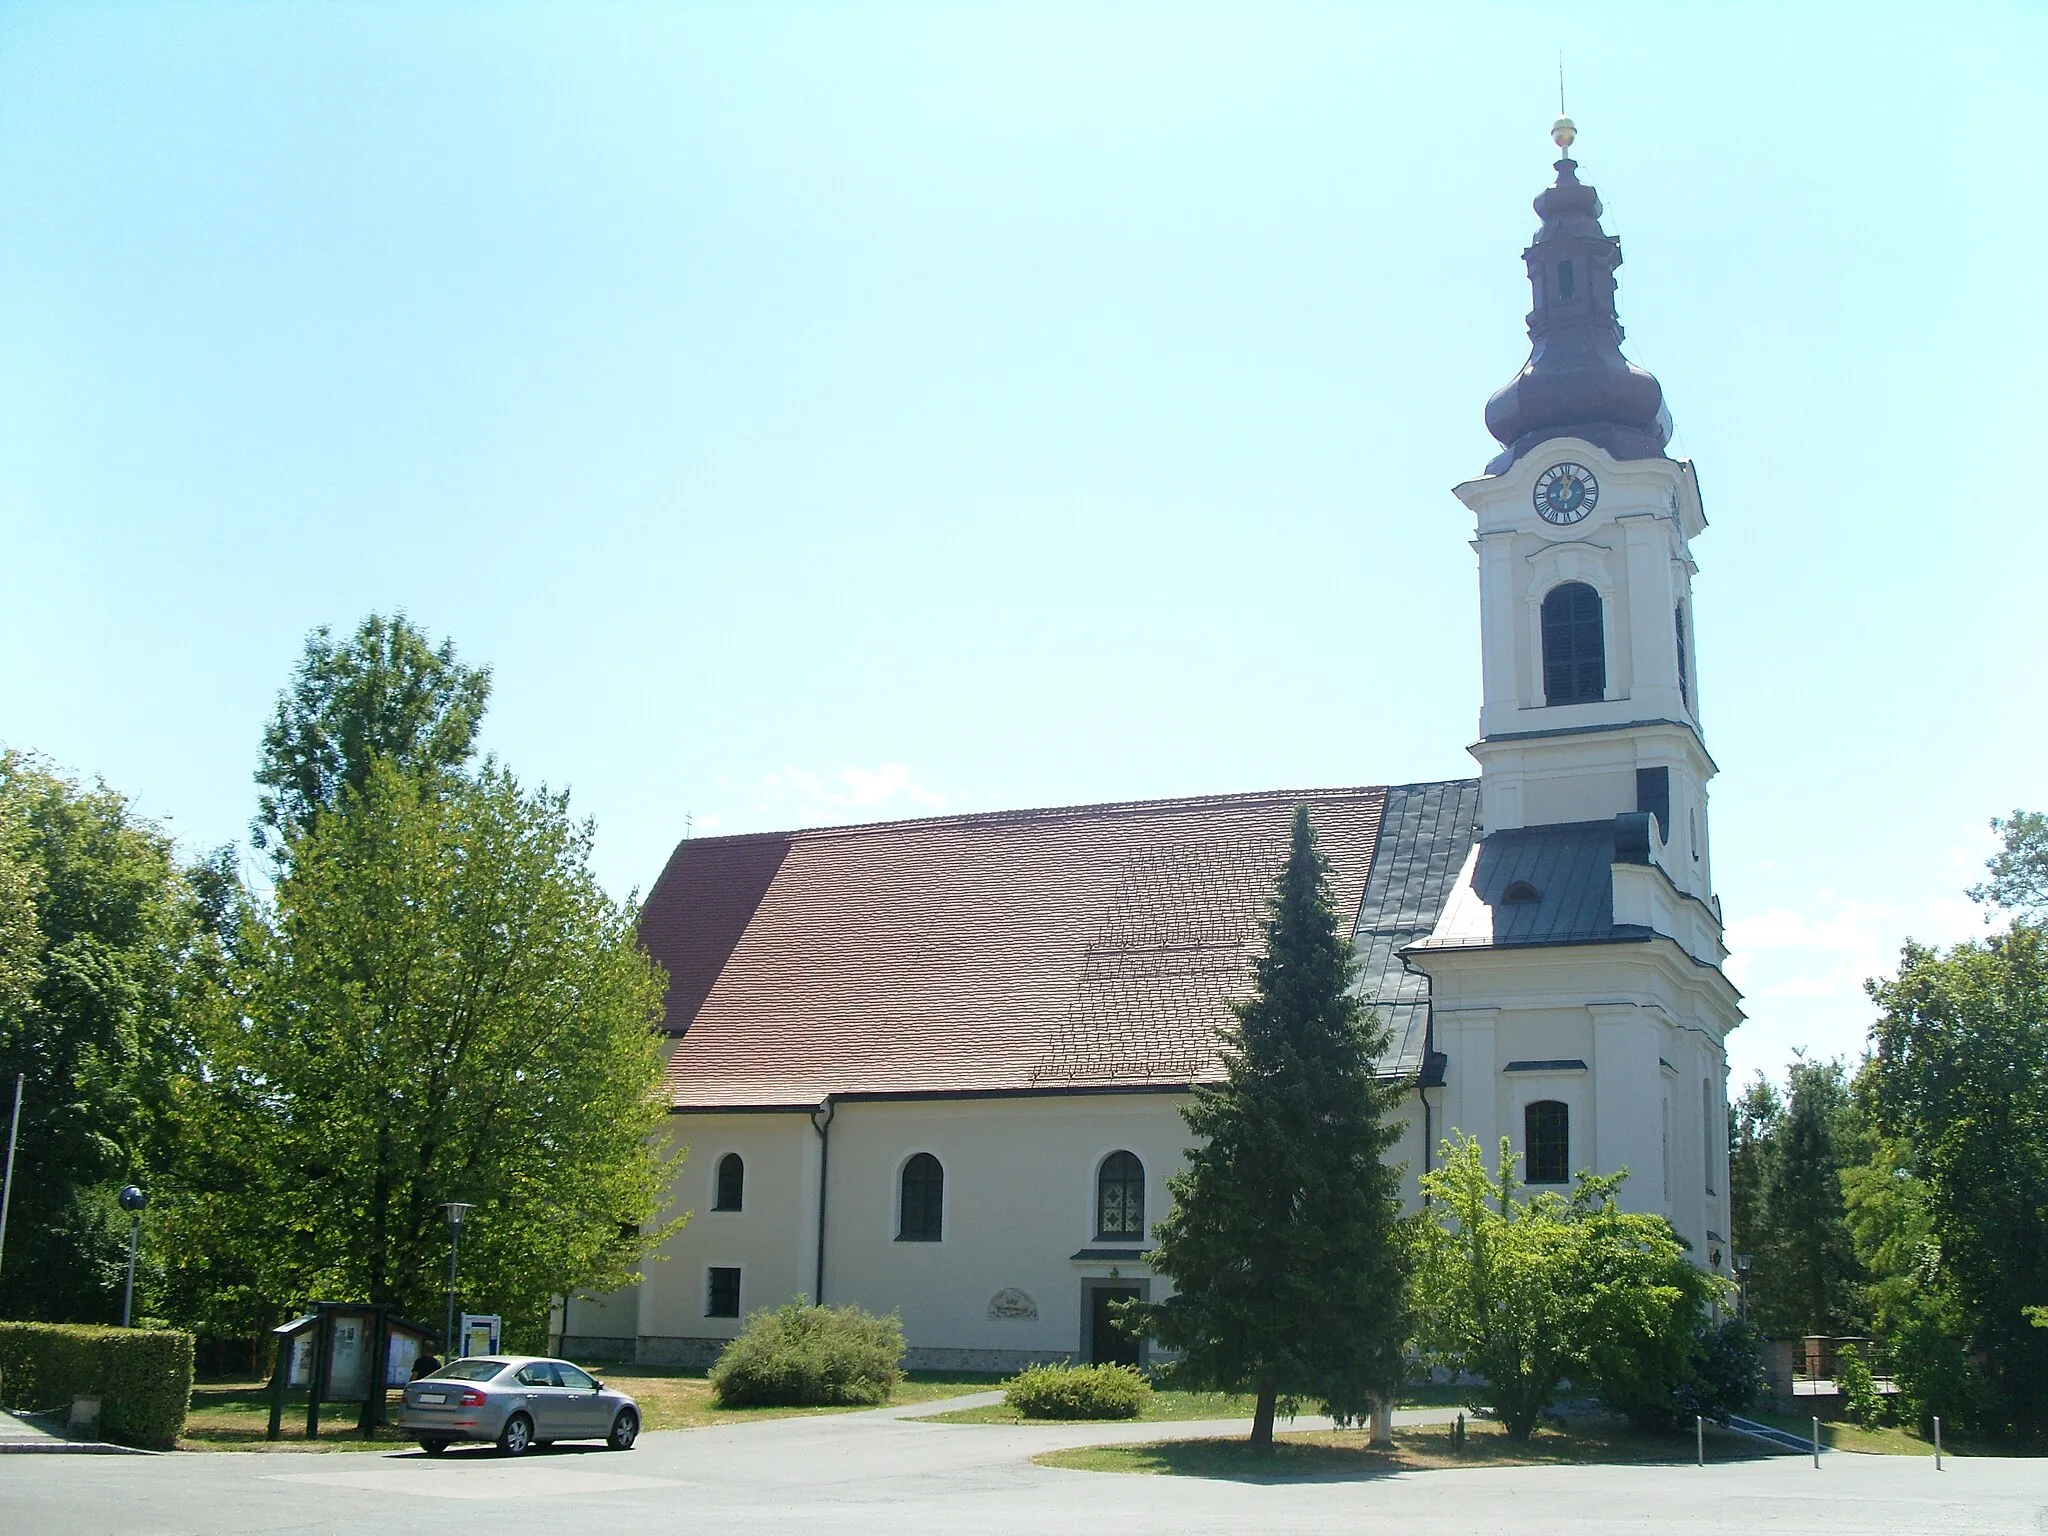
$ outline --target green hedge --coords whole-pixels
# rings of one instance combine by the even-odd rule
[[[0,1322],[0,1406],[67,1416],[74,1397],[98,1397],[101,1402],[100,1433],[105,1439],[154,1448],[171,1448],[184,1430],[193,1380],[194,1339],[190,1333],[101,1326]]]
[[[719,1404],[726,1407],[763,1406],[869,1405],[887,1403],[898,1383],[905,1344],[900,1322],[894,1315],[879,1317],[852,1306],[832,1308],[798,1302],[752,1314],[712,1367],[709,1379]]]
[[[1005,1383],[1005,1404],[1026,1417],[1046,1419],[1131,1419],[1140,1416],[1152,1391],[1142,1374],[1130,1366],[1109,1364],[1086,1366],[1051,1364],[1031,1367]]]

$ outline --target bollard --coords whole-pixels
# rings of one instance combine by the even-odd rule
[[[1812,1417],[1812,1455],[1814,1468],[1818,1470],[1820,1463],[1820,1420],[1817,1415]]]
[[[1942,1470],[1942,1453],[1941,1420],[1939,1416],[1934,1416],[1933,1422],[1935,1466],[1937,1471]]]
[[[1704,1466],[1704,1415],[1696,1415],[1696,1442],[1697,1462],[1698,1466]]]

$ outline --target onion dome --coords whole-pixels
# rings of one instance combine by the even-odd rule
[[[1559,118],[1552,135],[1566,155],[1555,164],[1556,180],[1532,204],[1542,223],[1524,255],[1535,304],[1527,321],[1532,348],[1528,363],[1486,404],[1485,424],[1505,450],[1488,465],[1488,474],[1501,474],[1538,443],[1563,435],[1585,439],[1620,459],[1661,457],[1673,431],[1659,381],[1621,355],[1622,330],[1616,307],[1616,270],[1622,259],[1619,242],[1605,234],[1599,220],[1603,209],[1594,188],[1579,181],[1568,149],[1576,133],[1569,119]]]

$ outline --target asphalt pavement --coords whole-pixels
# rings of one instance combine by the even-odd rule
[[[1029,1458],[1053,1447],[1243,1432],[1241,1423],[1021,1426],[937,1425],[915,1419],[955,1403],[646,1434],[631,1454],[560,1446],[513,1462],[478,1447],[431,1460],[418,1452],[175,1453],[148,1457],[11,1456],[0,1459],[0,1536],[170,1536],[174,1533],[445,1533],[477,1518],[559,1533],[704,1533],[708,1536],[920,1536],[924,1533],[1035,1536],[1084,1528],[1130,1536],[1316,1532],[1365,1527],[1418,1536],[1452,1533],[1831,1532],[1965,1535],[2048,1531],[2048,1460],[1950,1459],[1939,1473],[1928,1459],[1828,1454],[1819,1469],[1794,1456],[1694,1467],[1537,1467],[1394,1473],[1341,1480],[1281,1483],[1101,1474],[1034,1467]]]

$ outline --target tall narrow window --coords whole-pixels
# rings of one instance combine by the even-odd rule
[[[705,1316],[717,1318],[737,1318],[740,1314],[741,1270],[737,1267],[714,1266],[707,1269],[707,1292]]]
[[[1569,581],[1549,591],[1541,606],[1541,629],[1545,696],[1549,706],[1600,701],[1605,691],[1604,623],[1600,596],[1589,584]]]
[[[1671,1137],[1670,1133],[1671,1111],[1671,1101],[1667,1095],[1660,1102],[1661,1150],[1663,1170],[1663,1195],[1667,1210],[1671,1209],[1673,1186]]]
[[[738,1153],[728,1153],[722,1157],[718,1165],[713,1210],[735,1212],[743,1209],[744,1187],[744,1161]]]
[[[1714,1116],[1712,1110],[1712,1081],[1703,1079],[1701,1094],[1703,1137],[1703,1160],[1705,1189],[1708,1194],[1716,1194],[1717,1162],[1714,1131]]]
[[[1127,1151],[1116,1151],[1104,1160],[1098,1174],[1097,1203],[1097,1235],[1101,1238],[1142,1238],[1144,1234],[1144,1170],[1139,1158]]]
[[[917,1153],[906,1162],[901,1173],[898,1241],[940,1241],[942,1236],[944,1174],[938,1159],[929,1153]]]
[[[1558,295],[1561,301],[1569,301],[1575,297],[1575,279],[1572,261],[1567,260],[1559,263],[1557,270]]]
[[[1684,610],[1682,605],[1674,609],[1674,620],[1678,681],[1682,702],[1686,708],[1690,709],[1688,654]]]
[[[1528,1184],[1562,1184],[1570,1182],[1569,1107],[1561,1101],[1539,1101],[1527,1105],[1524,1112],[1527,1179]]]

